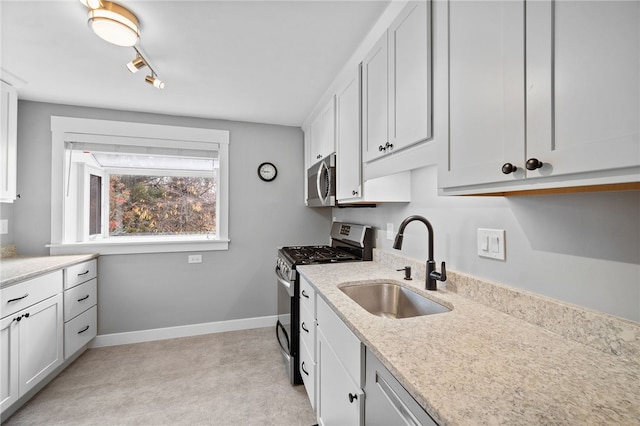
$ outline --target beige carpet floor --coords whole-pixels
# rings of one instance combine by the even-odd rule
[[[291,386],[288,382],[275,337],[274,327],[93,349],[88,350],[2,425],[242,425],[313,425],[316,420],[303,386]]]

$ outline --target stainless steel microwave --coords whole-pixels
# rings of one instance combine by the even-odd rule
[[[320,160],[309,168],[307,172],[307,205],[310,207],[330,207],[336,205],[336,156],[335,153]]]

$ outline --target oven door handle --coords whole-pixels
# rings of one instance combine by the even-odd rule
[[[289,337],[287,333],[286,329],[280,321],[281,320],[277,320],[276,329],[276,334],[277,340],[282,350],[286,355],[291,356],[290,343]],[[287,342],[287,347],[285,348],[280,338],[279,328],[280,329],[281,329]]]
[[[290,282],[281,275],[280,270],[277,266],[275,269],[276,276],[279,283],[287,290],[288,294],[292,297],[294,297],[293,291],[291,287],[291,282]]]

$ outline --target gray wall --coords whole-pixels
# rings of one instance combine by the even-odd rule
[[[276,280],[273,272],[277,247],[283,245],[327,243],[330,226],[330,209],[307,209],[303,204],[303,134],[299,128],[261,124],[168,116],[20,101],[18,115],[18,192],[22,197],[12,205],[3,204],[3,216],[13,214],[12,236],[20,255],[49,254],[45,246],[50,240],[50,198],[51,143],[50,116],[55,115],[220,129],[230,131],[230,189],[229,224],[231,241],[228,251],[203,252],[203,264],[187,264],[187,253],[180,253],[102,256],[99,260],[99,334],[105,334],[272,315],[276,314]],[[278,178],[270,183],[263,183],[256,174],[257,166],[264,161],[272,161],[278,168]]]
[[[392,241],[386,240],[386,223],[393,223],[395,231],[406,216],[413,214],[423,215],[433,224],[435,236],[435,259],[438,264],[444,259],[451,269],[640,322],[640,191],[512,197],[438,197],[436,185],[436,167],[432,166],[412,171],[412,203],[380,206],[373,209],[333,209],[333,215],[338,219],[370,224],[382,230],[377,236],[377,247],[392,250]],[[476,230],[481,227],[506,230],[506,261],[479,258],[476,253]],[[421,223],[411,223],[406,229],[402,254],[418,259],[427,259],[427,229]]]

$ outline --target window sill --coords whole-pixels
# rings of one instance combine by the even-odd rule
[[[106,240],[98,240],[86,242],[52,244],[46,245],[50,250],[50,255],[83,254],[91,254],[95,253],[104,255],[181,252],[213,251],[228,250],[229,239],[217,240],[208,239],[205,237],[119,237]]]

